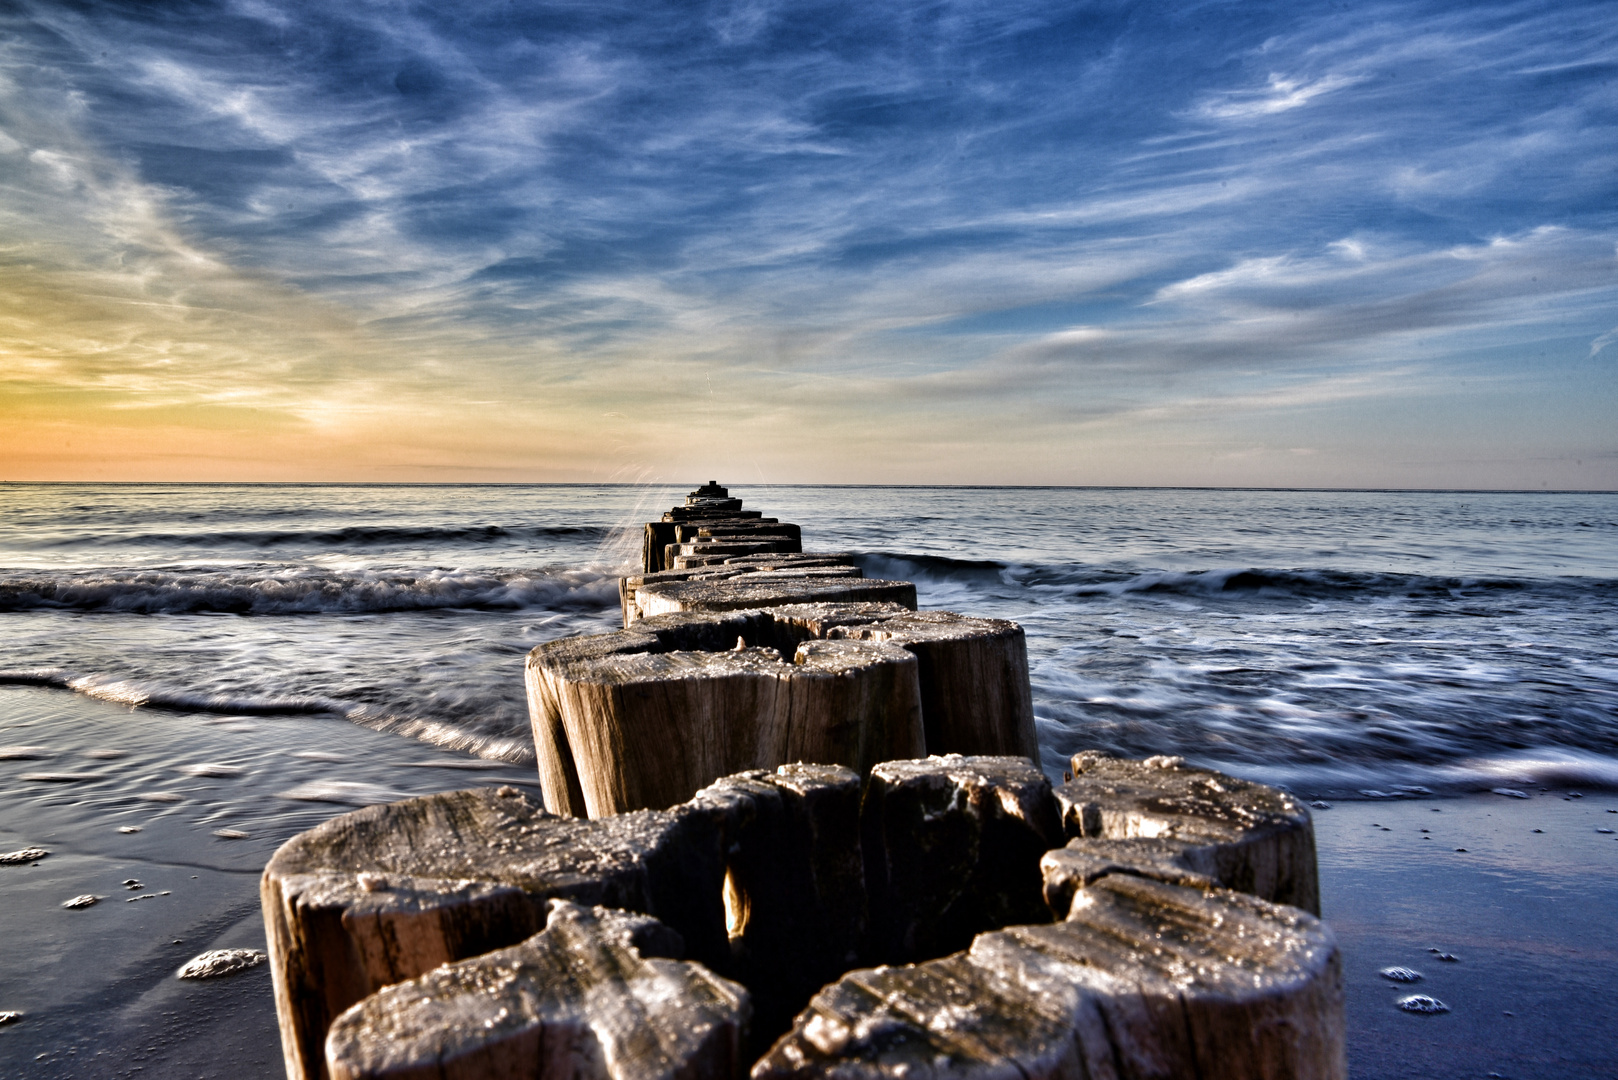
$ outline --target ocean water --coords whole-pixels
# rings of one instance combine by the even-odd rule
[[[1135,755],[1169,753],[1313,794],[1549,782],[1618,786],[1618,495],[1086,489],[731,487],[748,507],[803,525],[806,548],[857,552],[867,574],[916,580],[922,606],[1016,619],[1027,629],[1039,732],[1049,771],[1083,747]],[[608,632],[618,626],[615,578],[638,558],[640,522],[682,499],[687,486],[285,486],[0,484],[0,681],[126,705],[133,732],[152,709],[211,718],[276,718],[272,729],[302,746],[298,717],[327,717],[516,766],[532,762],[521,676],[523,655],[536,644],[567,634]]]
[[[1613,968],[1605,924],[1618,841],[1603,830],[1618,784],[1618,495],[731,486],[752,508],[802,524],[807,548],[856,552],[869,575],[914,579],[923,606],[1016,619],[1026,627],[1044,765],[1054,777],[1077,749],[1174,754],[1321,798],[1400,798],[1319,811],[1322,882],[1348,970],[1350,1059],[1356,1075],[1603,1077],[1610,1012],[1589,1004]],[[0,852],[39,847],[49,855],[0,868],[0,1010],[24,1015],[0,1026],[0,1077],[227,1076],[239,1080],[283,1076],[267,970],[199,983],[175,979],[176,968],[207,948],[265,948],[257,875],[284,840],[350,807],[480,784],[537,784],[523,696],[522,658],[538,642],[618,627],[616,577],[638,559],[641,522],[684,498],[683,486],[439,487],[0,485]],[[1424,960],[1435,942],[1467,952],[1460,973],[1429,971],[1456,1011],[1437,1020],[1399,1013],[1376,970]],[[1425,799],[1499,787],[1525,789],[1518,798]],[[1540,1026],[1501,1026],[1499,1010],[1547,1018]]]

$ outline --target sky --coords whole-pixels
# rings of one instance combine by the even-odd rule
[[[1618,22],[1610,2],[924,2],[795,3],[517,0],[0,3],[0,480],[803,482],[1618,489]]]

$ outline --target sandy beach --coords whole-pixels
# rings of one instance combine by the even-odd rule
[[[264,967],[226,978],[182,982],[174,973],[188,958],[213,948],[264,948],[256,879],[271,851],[292,834],[344,809],[335,799],[360,800],[381,786],[396,797],[489,782],[534,784],[524,768],[487,763],[332,719],[215,717],[129,709],[51,690],[0,688],[0,742],[12,756],[0,762],[0,849],[43,847],[52,853],[35,863],[0,868],[0,1008],[25,1014],[0,1029],[0,1072],[7,1076],[100,1078],[126,1076],[273,1078],[282,1074],[268,974]],[[1315,811],[1324,912],[1344,951],[1352,1075],[1363,1077],[1613,1077],[1618,1004],[1607,991],[1618,956],[1618,832],[1618,798],[1609,792],[1532,788],[1520,798],[1499,795],[1337,802]],[[1442,1015],[1413,1015],[1396,1008],[1399,997],[1425,993],[1450,1006]],[[1399,985],[1377,974],[1391,965],[1418,970],[1420,983]],[[83,910],[63,910],[62,901],[88,892],[105,898]],[[288,752],[288,731],[316,749]],[[249,834],[243,839],[220,838],[221,828]],[[82,776],[79,780],[24,779],[43,775]]]
[[[0,749],[0,816],[0,852],[40,847],[51,853],[32,864],[0,866],[0,1010],[21,1011],[24,1017],[0,1027],[0,1077],[226,1077],[243,1080],[281,1076],[282,1068],[268,969],[262,965],[238,975],[197,981],[176,979],[177,968],[202,951],[225,948],[265,949],[257,879],[270,854],[290,836],[360,802],[491,783],[539,786],[531,769],[485,761],[364,729],[337,718],[212,716],[130,708],[47,689],[0,687]],[[84,893],[103,897],[91,907],[68,911],[61,903]],[[241,838],[220,837],[220,829],[248,834]]]

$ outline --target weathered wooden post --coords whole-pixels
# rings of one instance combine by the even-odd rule
[[[799,528],[762,518],[712,481],[646,528],[644,572],[621,579],[625,631],[547,643],[529,654],[526,685],[548,813],[511,787],[431,796],[345,814],[282,845],[260,883],[283,1045],[290,1080],[521,1076],[560,1080],[738,1080],[752,1059],[751,1080],[902,1080],[919,1071],[936,1080],[1049,1080],[1199,1076],[1209,1080],[1343,1080],[1345,1064],[1341,961],[1320,909],[1309,811],[1288,794],[1162,757],[1133,762],[1081,752],[1056,790],[1039,771],[1024,636],[1015,623],[918,610],[912,583],[865,580],[850,555],[802,554]]]
[[[672,806],[723,775],[797,761],[847,765],[864,775],[877,762],[925,753],[915,657],[899,647],[881,642],[791,640],[765,611],[729,616],[689,616],[644,622],[614,634],[565,639],[535,648],[526,665],[530,710],[546,803],[555,812],[601,816],[638,808]]]
[[[800,760],[848,765],[863,775],[880,761],[937,753],[1012,754],[1038,760],[1023,631],[1014,623],[937,612],[915,613],[896,603],[794,604],[757,610],[653,616],[615,634],[565,639],[534,648],[526,665],[530,715],[546,805],[554,812],[598,816],[633,808],[670,806],[721,775]]]

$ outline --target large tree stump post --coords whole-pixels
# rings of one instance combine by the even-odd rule
[[[886,762],[873,769],[862,813],[862,839],[872,927],[865,954],[874,961],[889,963],[939,955],[968,945],[976,933],[1013,923],[1049,920],[1039,868],[1040,855],[1061,842],[1059,811],[1048,780],[1024,758],[949,756]]]
[[[1314,836],[1309,811],[1299,800],[1274,788],[1185,765],[1179,758],[1157,757],[1134,762],[1087,750],[1073,757],[1070,779],[1057,789],[1076,873],[1083,877],[1086,859],[1165,866],[1171,864],[1221,886],[1319,914],[1320,907]]]
[[[818,992],[753,1070],[754,1080],[900,1078],[921,1067],[936,1077],[1183,1077],[1340,1080],[1344,1061],[1340,962],[1329,932],[1309,912],[1224,888],[1192,865],[1247,880],[1254,889],[1308,895],[1293,876],[1254,869],[1283,861],[1255,853],[1309,824],[1283,793],[1170,761],[1120,762],[1091,753],[1075,763],[1089,783],[1057,792],[1023,759],[952,757],[890,762],[874,767],[862,806],[859,776],[845,768],[799,764],[723,778],[677,808],[585,821],[547,816],[510,789],[434,796],[347,814],[286,844],[265,872],[265,910],[290,1077],[314,1077],[329,1057],[334,1075],[406,1077],[428,1060],[449,1071],[512,1067],[525,1076],[556,1068],[597,1069],[598,1018],[634,1016],[654,984],[683,999],[645,1013],[646,1037],[613,1077],[656,1075],[664,1062],[687,1080],[734,1080],[735,1062],[702,1038],[669,1043],[667,1025],[731,1032],[721,1013],[705,1013],[726,976],[743,982],[758,1009],[755,1037],[768,1039],[816,986],[854,963],[912,958],[910,965],[851,971]],[[712,975],[652,958],[677,952],[655,923],[620,913],[651,914],[677,933]],[[576,916],[560,931],[545,902],[561,898],[620,910]],[[564,937],[588,964],[563,979],[546,958]],[[1065,824],[1097,828],[1057,849]],[[779,627],[774,613],[758,613],[756,628]],[[1102,836],[1104,823],[1138,835]]]
[[[721,896],[724,867],[721,825],[709,811],[641,812],[592,822],[549,815],[511,787],[435,795],[343,814],[286,842],[271,859],[262,876],[261,893],[287,1076],[299,1080],[322,1075],[325,1030],[339,1013],[383,986],[422,974],[438,965],[517,943],[545,926],[545,902],[555,897],[654,914],[682,935],[689,955],[722,971],[730,959]]]
[[[973,756],[1020,756],[1040,765],[1024,632],[1016,622],[965,617],[951,612],[932,611],[897,614],[878,621],[848,621],[825,631],[828,638],[888,641],[916,655],[928,751],[935,754],[952,753]]]
[[[600,816],[630,809],[673,806],[716,778],[740,771],[800,760],[850,766],[863,774],[877,762],[924,752],[915,658],[900,648],[880,643],[805,641],[797,646],[789,662],[771,647],[626,652],[621,641],[571,639],[534,650],[526,671],[537,742],[547,740],[543,753],[574,762],[571,775],[563,765],[541,774],[547,804],[559,812]]]
[[[1194,890],[1127,875],[1111,875],[1080,893],[1067,920],[1049,926],[1020,926],[978,936],[968,951],[928,963],[854,971],[816,996],[788,1033],[752,1069],[752,1080],[892,1080],[919,1075],[941,1080],[1069,1080],[1180,1080],[1344,1080],[1346,1063],[1340,955],[1328,928],[1307,913],[1226,890]]]
[[[533,649],[527,666],[530,712],[547,806],[554,812],[597,815],[633,808],[671,805],[720,775],[797,760],[843,763],[863,773],[878,761],[936,753],[1017,752],[1038,762],[1023,633],[1014,622],[968,618],[945,612],[914,613],[895,603],[791,605],[746,611],[655,616],[615,634],[565,639]],[[902,661],[896,649],[916,658],[912,675],[881,666]],[[922,730],[911,728],[911,677]],[[837,680],[826,682],[822,667],[835,659]]]
[[[857,773],[839,766],[792,764],[771,771],[757,770],[725,778],[695,794],[688,806],[711,810],[722,823],[726,868],[723,894],[733,966],[729,972],[753,992],[755,1015],[752,1058],[762,1052],[820,987],[856,962],[866,928],[867,906],[860,833],[861,782]]]
[[[552,900],[545,929],[520,944],[436,969],[417,978],[382,989],[337,1017],[326,1040],[325,1055],[331,1080],[487,1080],[494,1077],[522,1077],[537,1080],[679,1080],[734,1077],[740,1072],[750,999],[745,989],[698,964],[678,961],[680,940],[654,919],[598,907],[592,909]]]

